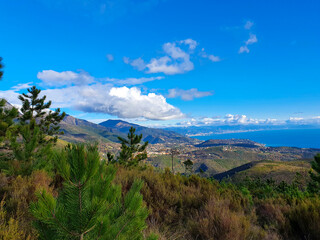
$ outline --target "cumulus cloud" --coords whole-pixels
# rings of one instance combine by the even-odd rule
[[[212,54],[207,54],[204,49],[203,47],[200,54],[201,57],[206,58],[212,61],[213,62],[220,62],[221,60],[219,56],[216,56]]]
[[[44,85],[49,86],[60,86],[79,85],[83,85],[91,83],[94,81],[94,78],[87,73],[88,72],[81,71],[77,73],[78,72],[68,71],[59,72],[52,70],[43,70],[37,74],[37,78],[41,80]]]
[[[114,56],[111,54],[107,54],[106,57],[109,62],[110,62],[114,60]]]
[[[124,63],[129,64],[130,63],[130,59],[129,58],[125,56],[124,58],[123,56],[123,59]]]
[[[316,117],[309,118],[295,117],[290,117],[286,122],[287,124],[302,125],[319,125],[320,123],[320,116],[316,116]]]
[[[42,94],[47,95],[48,99],[55,99],[54,103],[56,106],[71,107],[77,110],[90,113],[94,112],[97,113],[104,113],[122,118],[143,118],[153,120],[166,120],[182,118],[184,115],[179,109],[167,103],[165,97],[154,93],[142,94],[140,89],[135,87],[130,88],[126,87],[112,87],[101,84],[94,84],[84,88],[79,86],[73,86],[60,89],[52,89],[44,90]]]
[[[256,35],[254,34],[250,34],[250,35],[249,39],[245,42],[246,45],[250,45],[257,42],[258,41]]]
[[[239,50],[239,53],[244,53],[245,52],[249,53],[250,51],[247,46],[241,46]]]
[[[179,42],[187,45],[189,45],[189,49],[192,50],[194,50],[197,46],[198,44],[195,40],[191,39],[184,39],[186,40],[182,40]]]
[[[251,32],[249,38],[246,42],[245,40],[245,45],[240,47],[239,52],[240,53],[245,53],[243,52],[249,53],[250,51],[248,47],[248,45],[251,45],[257,42],[258,42],[258,40],[255,34],[251,34]]]
[[[167,120],[183,118],[185,116],[179,109],[168,103],[163,95],[153,93],[143,94],[139,88],[135,87],[115,87],[113,83],[120,85],[130,85],[139,84],[150,81],[162,79],[164,77],[138,78],[116,79],[104,79],[100,81],[88,75],[84,75],[90,79],[90,84],[83,85],[78,83],[79,74],[75,73],[77,77],[69,71],[60,73],[50,70],[42,71],[39,78],[47,85],[51,84],[54,88],[45,89],[40,93],[49,99],[53,100],[52,108],[70,108],[85,112],[89,112],[104,113],[122,118],[140,118],[154,120]],[[4,97],[12,104],[21,104],[18,99],[19,91],[23,88],[30,86],[20,84],[7,91],[0,91],[0,97]],[[60,82],[63,80],[70,81],[66,83]],[[68,84],[71,82],[77,84]]]
[[[138,58],[138,59],[131,60],[127,57],[124,57],[123,59],[124,63],[129,64],[135,68],[140,71],[144,70],[146,68],[146,64],[142,58]]]
[[[191,39],[187,39],[179,41],[170,42],[163,44],[162,48],[165,55],[161,57],[153,58],[149,61],[145,62],[142,58],[139,58],[132,60],[127,57],[123,58],[124,63],[128,64],[140,71],[144,71],[147,73],[163,73],[167,75],[181,74],[190,71],[194,69],[194,65],[191,59],[191,55],[194,54],[194,51],[199,44],[195,40]],[[220,58],[211,54],[202,53],[202,57],[209,58],[212,62],[216,62],[220,61]]]
[[[163,50],[168,55],[160,58],[155,58],[151,59],[150,63],[145,66],[148,68],[147,73],[163,73],[168,75],[185,73],[194,69],[194,64],[190,61],[190,57],[189,53],[186,52],[176,45],[176,43],[167,43],[163,45]]]
[[[260,119],[247,117],[246,115],[236,114],[234,115],[232,114],[228,114],[223,117],[208,117],[196,118],[192,118],[186,121],[181,122],[177,125],[184,126],[213,126],[234,125],[277,125],[286,123],[284,121],[280,121],[276,119]]]
[[[244,26],[245,29],[249,30],[253,27],[254,23],[255,22],[249,21],[247,21]]]
[[[208,55],[208,59],[212,61],[213,62],[217,62],[221,61],[220,57],[216,56],[215,56],[211,54],[212,55]]]
[[[195,98],[199,98],[213,95],[213,92],[209,91],[198,91],[198,89],[194,88],[188,90],[178,89],[169,89],[169,94],[168,92],[167,98],[176,98],[180,97],[182,100],[186,100],[187,101],[192,100]]]

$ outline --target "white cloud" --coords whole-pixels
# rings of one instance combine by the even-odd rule
[[[184,116],[179,109],[167,103],[165,98],[161,95],[158,95],[154,93],[144,94],[141,93],[140,89],[134,87],[130,88],[124,87],[110,87],[100,84],[95,84],[84,88],[79,86],[74,86],[61,89],[56,89],[44,90],[43,94],[47,95],[47,99],[55,99],[55,105],[57,106],[70,107],[85,112],[105,113],[122,118],[142,118],[154,120],[167,120],[181,118]]]
[[[168,75],[185,73],[194,69],[194,65],[193,64],[190,60],[190,56],[188,52],[183,51],[180,47],[176,46],[176,43],[167,43],[163,45],[163,50],[168,55],[163,57],[156,59],[158,58],[155,58],[151,59],[150,63],[146,65],[148,69],[147,73],[159,73],[161,72]]]
[[[184,39],[186,40],[182,40],[179,42],[187,45],[189,45],[189,49],[192,50],[194,50],[197,46],[198,44],[195,40],[191,39]]]
[[[127,57],[123,58],[124,63],[128,64],[140,71],[144,71],[147,73],[163,73],[167,75],[182,74],[190,71],[194,69],[194,65],[191,59],[191,55],[194,54],[194,51],[199,44],[195,40],[191,39],[187,39],[174,42],[169,42],[162,45],[163,52],[165,53],[165,56],[153,58],[148,62],[146,62],[141,58],[131,60]],[[203,58],[207,58],[213,62],[217,62],[221,61],[220,57],[210,54],[205,53],[203,49],[200,54]]]
[[[21,106],[21,101],[17,99],[19,95],[18,90],[9,90],[1,91],[0,89],[0,99],[4,98],[7,101],[11,104],[14,105],[18,105],[20,104]]]
[[[202,48],[200,54],[201,57],[206,58],[212,61],[213,62],[219,62],[221,61],[220,57],[216,56],[212,54],[208,54],[206,53],[204,48]]]
[[[217,62],[221,61],[220,57],[216,56],[215,56],[211,54],[212,55],[208,55],[208,59],[212,61],[213,62]]]
[[[129,60],[129,64],[140,71],[144,70],[146,68],[146,64],[143,60],[142,58],[139,58],[135,59],[131,61],[128,59]]]
[[[250,35],[249,39],[245,42],[246,45],[250,45],[257,42],[258,41],[256,35],[254,34],[250,34]]]
[[[82,85],[84,86],[96,83],[110,82],[110,84],[121,85],[136,85],[156,80],[160,80],[165,78],[161,76],[155,77],[127,78],[123,79],[111,78],[103,78],[97,79],[85,72],[78,73],[70,71],[58,72],[51,70],[45,70],[38,73],[38,79],[42,80],[42,84],[51,87],[73,86]],[[29,83],[23,85],[19,84],[13,88],[19,90],[25,88],[30,87]]]
[[[249,53],[250,51],[247,46],[241,46],[239,50],[239,53],[241,53],[245,52]]]
[[[41,92],[42,95],[46,95],[48,100],[52,100],[52,108],[70,108],[86,112],[104,113],[122,118],[141,118],[153,120],[166,120],[182,118],[186,116],[177,108],[168,103],[167,102],[165,97],[159,94],[151,93],[143,94],[139,88],[133,87],[115,87],[108,83],[101,83],[96,81],[89,85],[69,85],[58,88],[46,89]],[[6,98],[9,103],[18,105],[22,103],[18,99],[21,84],[6,91],[0,91],[0,97]],[[162,77],[156,77],[152,78],[128,78],[120,81],[129,85],[164,78]]]
[[[194,69],[194,63],[190,60],[190,56],[196,48],[198,44],[195,40],[189,39],[179,41],[175,42],[170,42],[163,44],[162,48],[165,54],[165,56],[154,58],[152,58],[149,62],[145,62],[142,58],[134,59],[136,60],[131,60],[127,57],[122,58],[126,64],[129,64],[140,71],[145,70],[146,73],[163,73],[169,75],[177,74],[181,74],[190,71]],[[184,49],[187,44],[188,48],[184,50]]]
[[[112,61],[114,60],[114,56],[111,54],[107,54],[106,56],[107,60],[111,62]]]
[[[47,95],[47,99],[54,99],[54,107],[60,107],[71,108],[85,112],[92,113],[92,112],[99,113],[104,113],[122,118],[142,118],[154,120],[165,120],[182,118],[184,116],[179,109],[167,103],[165,98],[161,95],[158,95],[154,93],[144,94],[141,93],[140,89],[134,87],[130,88],[124,87],[112,87],[101,84],[95,84],[93,85],[84,87],[78,86],[73,86],[60,89],[51,89],[45,90],[41,93]]]
[[[246,42],[245,40],[245,45],[240,47],[239,52],[240,53],[245,53],[243,52],[249,53],[250,51],[248,47],[248,45],[251,45],[257,42],[258,42],[258,40],[255,34],[251,34],[251,32],[249,38]]]
[[[107,78],[107,81],[109,81],[115,84],[120,85],[127,85],[125,86],[132,85],[137,85],[152,81],[156,80],[160,80],[165,78],[161,76],[157,76],[159,77],[152,77],[146,78],[148,77],[136,78],[131,78],[121,79],[111,78]]]
[[[198,89],[194,88],[188,90],[178,89],[169,89],[169,93],[167,96],[167,98],[175,98],[179,97],[183,100],[192,100],[195,98],[199,98],[213,95],[213,92],[209,91],[198,91]]]
[[[27,82],[29,83],[25,83],[19,84],[11,88],[15,91],[18,91],[29,88],[33,86],[32,83],[33,82]]]
[[[319,125],[320,123],[320,117],[318,116],[310,118],[294,117],[290,117],[286,122],[287,124],[300,125]]]
[[[123,56],[123,59],[124,63],[129,64],[130,63],[130,59],[129,58],[125,56],[124,58]]]
[[[183,73],[183,70],[178,67],[179,66],[171,64],[167,64],[172,62],[172,59],[167,56],[165,56],[158,59],[152,58],[149,64],[147,64],[148,69],[147,73],[165,73],[163,74],[171,75],[179,73]]]
[[[79,85],[83,85],[91,83],[94,81],[94,78],[87,73],[83,71],[81,71],[78,73],[71,71],[67,71],[59,72],[51,70],[43,70],[37,74],[37,78],[41,80],[44,85],[49,86],[60,86]]]
[[[245,115],[241,115],[237,114],[236,115],[230,114],[228,114],[223,117],[212,117],[194,118],[178,123],[179,126],[213,126],[234,125],[276,125],[283,124],[286,122],[273,119],[262,119],[250,118]]]
[[[247,21],[244,26],[245,29],[250,30],[254,24],[255,23],[251,21]]]

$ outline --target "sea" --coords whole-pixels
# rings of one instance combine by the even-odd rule
[[[320,148],[320,129],[286,129],[284,130],[268,130],[245,132],[232,133],[218,134],[214,134],[206,136],[196,136],[192,137],[200,140],[219,139],[247,139],[270,146],[278,147],[281,146],[295,147],[304,148]]]

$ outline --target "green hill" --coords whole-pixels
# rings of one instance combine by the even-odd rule
[[[101,126],[121,132],[125,134],[127,134],[130,128],[133,127],[136,129],[136,134],[142,134],[143,136],[143,141],[147,141],[152,144],[163,143],[167,144],[174,143],[187,143],[194,144],[200,141],[185,136],[172,131],[162,130],[164,129],[150,128],[146,127],[135,124],[130,123],[120,120],[107,120],[107,121],[100,123]]]
[[[124,136],[124,134],[120,132],[115,129],[104,127],[100,125],[92,123],[88,121],[80,119],[67,115],[64,119],[60,124],[61,130],[65,133],[60,138],[69,142],[84,142],[89,141],[118,142],[118,136]]]

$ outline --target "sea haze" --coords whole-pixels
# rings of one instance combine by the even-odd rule
[[[216,134],[209,135],[205,136],[194,136],[192,137],[200,140],[219,139],[247,139],[264,144],[267,146],[283,146],[305,148],[320,148],[320,129],[287,129],[283,130],[269,130],[255,131],[234,133]]]

